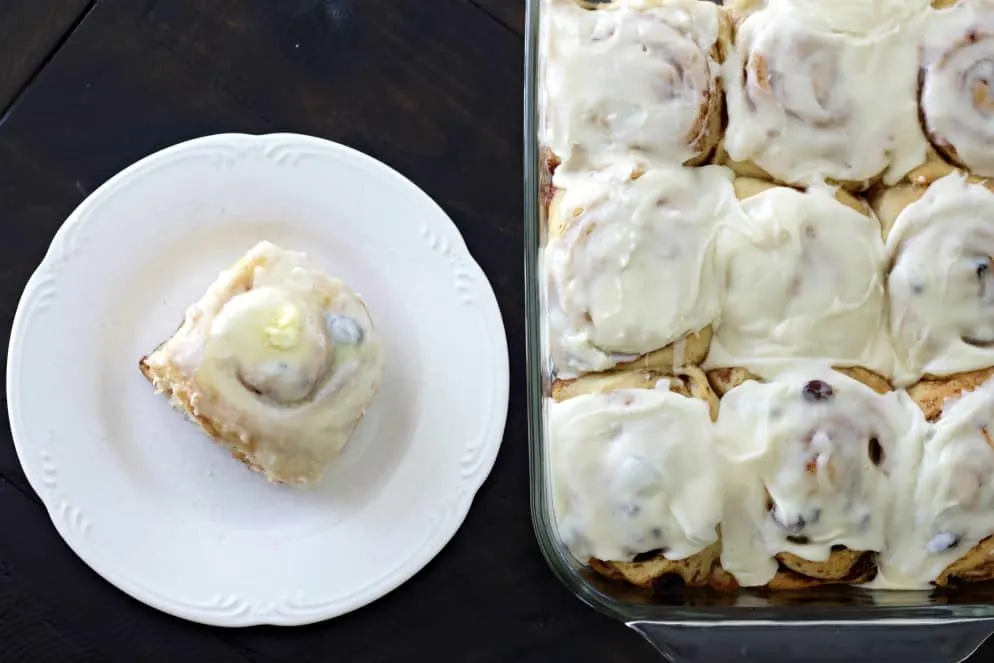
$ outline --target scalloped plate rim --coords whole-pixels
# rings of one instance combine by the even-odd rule
[[[260,133],[224,132],[184,140],[148,154],[117,172],[84,198],[57,229],[42,259],[29,278],[15,308],[8,347],[5,383],[8,416],[13,444],[26,479],[46,508],[50,521],[63,541],[87,567],[107,582],[134,599],[164,613],[189,621],[217,627],[288,626],[307,625],[335,618],[370,604],[401,586],[434,559],[451,541],[467,517],[477,494],[491,473],[499,454],[506,426],[510,395],[509,350],[502,314],[491,283],[482,268],[470,252],[459,229],[440,205],[409,178],[385,163],[356,149],[328,139],[291,132]],[[411,557],[375,582],[353,592],[346,601],[334,600],[337,606],[329,610],[317,610],[288,617],[270,609],[263,614],[251,610],[245,615],[219,615],[177,604],[93,559],[83,542],[57,516],[58,505],[51,500],[43,484],[39,469],[22,460],[29,452],[23,440],[12,387],[20,369],[19,351],[23,343],[28,304],[34,299],[46,273],[56,258],[55,251],[90,209],[134,174],[161,160],[194,147],[238,143],[263,145],[290,140],[343,154],[390,176],[422,197],[449,226],[447,237],[453,244],[450,248],[462,260],[467,272],[477,278],[485,309],[482,313],[495,356],[504,360],[494,362],[495,374],[494,406],[487,424],[487,437],[479,442],[485,449],[473,475],[465,481],[465,492],[445,515],[434,535],[417,550],[421,555]]]

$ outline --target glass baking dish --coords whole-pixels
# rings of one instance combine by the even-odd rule
[[[544,407],[550,387],[540,264],[545,239],[544,216],[540,192],[543,183],[538,134],[539,122],[539,66],[541,59],[539,33],[542,0],[527,0],[524,127],[526,340],[529,417],[531,510],[534,528],[541,550],[554,573],[578,598],[607,615],[621,621],[649,640],[666,658],[676,661],[875,661],[890,657],[902,661],[955,662],[970,656],[994,631],[994,585],[984,585],[952,591],[887,591],[835,586],[795,592],[744,591],[729,596],[696,589],[660,596],[605,580],[574,560],[558,540],[551,503],[546,451]]]

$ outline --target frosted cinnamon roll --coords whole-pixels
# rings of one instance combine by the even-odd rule
[[[947,161],[980,176],[994,176],[994,3],[990,0],[961,0],[955,3],[943,2],[937,4],[946,7],[931,12],[927,20],[922,47],[919,80],[919,98],[921,119],[933,147]]]
[[[918,126],[915,71],[915,31],[927,6],[927,0],[908,2],[815,2],[811,0],[771,0],[732,3],[731,9],[737,20],[735,43],[723,68],[728,110],[728,128],[723,146],[731,166],[746,176],[764,172],[779,182],[806,185],[826,180],[861,189],[883,174],[887,182],[895,182],[925,159],[926,143]]]
[[[565,187],[569,174],[606,168],[625,176],[659,165],[701,164],[710,156],[721,137],[723,98],[718,80],[721,44],[728,41],[729,25],[717,5],[696,0],[629,0],[610,2],[593,11],[581,8],[572,0],[550,0],[542,19],[550,24],[545,38],[547,67],[544,73],[545,123],[541,140],[562,162],[556,172],[556,185]]]
[[[930,436],[908,459],[901,470],[902,492],[909,497],[897,503],[888,545],[880,558],[882,576],[892,585],[907,587],[943,586],[994,579],[994,391],[994,384],[988,371],[986,382],[958,394],[950,389]]]
[[[943,376],[994,365],[994,213],[994,192],[977,182],[972,182],[961,174],[954,173],[939,179],[926,188],[908,184],[889,190],[873,202],[887,234],[886,245],[890,268],[888,279],[891,336],[898,360],[898,380],[902,385],[913,382],[923,375]]]
[[[679,167],[651,170],[634,180],[614,183],[592,177],[574,180],[570,188],[558,191],[550,207],[547,245],[543,257],[547,281],[550,351],[558,377],[565,378],[635,362],[641,367],[666,369],[700,362],[707,353],[711,323],[719,313],[720,293],[714,257],[714,241],[719,228],[736,208],[729,171],[717,166],[696,168]]]
[[[894,363],[887,338],[884,281],[884,251],[879,225],[866,205],[843,191],[834,192],[825,187],[813,187],[805,192],[741,177],[735,181],[736,194],[741,198],[742,217],[718,237],[716,256],[724,271],[724,297],[720,322],[716,326],[706,365],[707,369],[739,367],[769,378],[801,358],[820,358],[835,366],[861,366],[888,377]]]
[[[580,378],[549,405],[550,448],[554,510],[561,539],[576,559],[589,564],[601,574],[644,587],[654,587],[674,576],[689,586],[705,586],[718,553],[717,526],[721,508],[719,477],[713,451],[710,412],[716,401],[701,371],[689,367],[677,377],[651,371],[634,371]]]
[[[872,553],[883,549],[893,489],[890,479],[895,455],[911,435],[923,433],[924,418],[904,392],[882,394],[821,364],[802,364],[767,382],[747,381],[727,393],[722,400],[715,440],[724,465],[725,504],[721,525],[723,544],[721,564],[742,586],[792,587],[831,582],[863,582],[873,576]]]
[[[304,254],[285,250],[263,241],[219,276],[202,298],[188,309],[179,331],[140,362],[140,369],[156,388],[216,442],[271,481],[304,486],[319,480],[327,464],[341,451],[379,388],[382,359],[381,345],[366,308],[358,296],[343,283],[310,266]]]

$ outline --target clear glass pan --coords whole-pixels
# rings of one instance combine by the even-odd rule
[[[538,139],[541,0],[527,0],[524,127],[526,324],[532,518],[539,545],[555,575],[581,600],[639,632],[670,660],[712,662],[737,661],[878,661],[891,658],[909,663],[917,661],[939,663],[960,661],[972,654],[994,631],[994,586],[987,585],[950,592],[880,591],[831,587],[795,593],[742,592],[731,596],[690,590],[663,598],[605,581],[576,562],[560,544],[556,535],[548,484],[543,403],[548,392],[547,359],[540,271],[541,254],[545,239],[543,211],[540,204],[541,171]]]

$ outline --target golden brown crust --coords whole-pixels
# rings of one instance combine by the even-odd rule
[[[927,184],[906,182],[893,187],[886,188],[882,187],[873,191],[868,198],[870,204],[880,222],[884,240],[888,236],[896,220],[903,210],[913,203],[921,199],[927,190]]]
[[[683,367],[699,365],[703,362],[709,351],[713,333],[711,325],[688,335],[676,342],[662,348],[638,357],[630,361],[620,363],[608,372],[635,370],[645,370],[665,372],[672,375]]]
[[[736,196],[739,200],[745,200],[768,190],[782,186],[765,179],[747,176],[738,176],[733,183]],[[868,204],[844,189],[836,189],[835,194],[836,200],[864,216],[872,217],[871,210]],[[786,187],[803,191],[803,187]]]
[[[563,201],[567,192],[562,189],[554,189],[548,204],[548,235],[550,239],[562,237],[566,235],[573,222],[583,214],[583,208],[576,208],[572,210],[566,210],[563,206]]]
[[[190,396],[186,391],[173,389],[168,380],[157,380],[155,373],[146,356],[139,361],[139,368],[143,375],[165,396],[169,399],[172,406],[184,414],[189,420],[200,428],[210,439],[224,448],[236,459],[240,461],[254,471],[263,473],[262,469],[251,461],[249,455],[255,451],[251,441],[246,442],[236,435],[230,434],[226,435],[219,423],[198,412],[191,401]]]
[[[855,552],[845,549],[833,550],[828,560],[821,562],[812,562],[788,553],[782,553],[776,557],[779,567],[775,575],[762,589],[779,592],[806,589],[827,585],[858,584],[872,580],[877,571],[874,553]],[[726,571],[717,560],[712,569],[708,586],[718,592],[729,593],[739,590],[740,586],[732,574]]]
[[[750,380],[760,380],[760,378],[744,368],[740,367],[729,367],[710,370],[707,373],[707,378],[710,385],[719,397],[722,397],[733,389]]]
[[[962,583],[974,583],[994,580],[994,536],[990,536],[980,542],[964,555],[944,569],[936,579],[934,584],[940,587],[955,586]]]
[[[800,185],[776,178],[757,164],[751,161],[736,161],[729,156],[724,146],[723,138],[716,150],[714,163],[725,166],[734,172],[737,177],[742,178],[756,180],[772,186],[783,186],[801,189]],[[831,179],[826,180],[828,184],[840,187],[840,193],[858,193],[869,190],[879,180],[879,176],[875,178],[858,181],[838,181]],[[859,199],[850,194],[850,200],[846,201],[840,198],[840,201],[865,214],[864,207]],[[854,200],[856,205],[851,204]]]
[[[713,569],[720,555],[720,544],[716,543],[690,557],[680,560],[669,560],[664,557],[662,551],[651,551],[638,556],[631,562],[606,561],[595,559],[589,560],[590,567],[605,577],[626,582],[635,586],[649,589],[657,587],[671,577],[678,577],[686,587],[709,587]]]
[[[994,367],[990,367],[973,371],[961,373],[945,377],[927,376],[907,389],[908,394],[924,413],[928,421],[934,421],[939,418],[946,401],[959,396],[964,392],[972,391],[994,377]]]
[[[551,218],[551,204],[556,193],[556,190],[552,182],[555,171],[561,163],[558,157],[548,148],[543,146],[539,150],[539,162],[538,166],[539,178],[539,199],[541,208],[546,211],[548,217]]]
[[[874,553],[863,553],[846,550],[833,551],[827,562],[810,562],[797,558],[792,562],[799,568],[804,568],[804,573],[785,566],[783,558],[788,554],[777,555],[782,566],[773,579],[766,585],[767,589],[775,591],[786,591],[804,589],[833,584],[859,584],[868,582],[874,578],[877,572]],[[812,573],[817,573],[823,577],[813,577]]]
[[[711,388],[704,373],[697,366],[687,366],[677,370],[668,372],[654,369],[632,369],[585,375],[571,380],[558,380],[553,383],[552,390],[553,399],[560,402],[579,396],[589,394],[600,394],[623,389],[654,389],[660,380],[668,379],[670,391],[688,397],[698,398],[708,404],[712,420],[717,419],[718,405],[718,397]]]
[[[762,379],[744,368],[737,367],[714,369],[707,372],[708,383],[720,398],[736,387],[750,380],[760,380]],[[860,367],[833,367],[834,370],[862,383],[880,394],[886,394],[894,389],[887,379],[867,369]]]
[[[632,361],[619,365],[619,368],[631,368],[650,369],[674,372],[685,366],[698,365],[703,362],[709,351],[713,333],[711,325],[691,334],[678,341],[660,349],[639,357]]]
[[[684,165],[693,166],[703,165],[713,161],[722,142],[726,123],[724,88],[719,78],[713,89],[706,91],[706,103],[701,112],[702,128],[692,146],[698,156],[687,161]],[[717,40],[711,52],[712,58],[720,64],[724,62],[732,46],[732,33],[733,29],[730,16],[721,10],[719,16],[719,31]]]
[[[811,561],[790,553],[781,553],[777,555],[777,559],[784,569],[812,580],[833,581],[842,581],[850,576],[854,567],[859,563],[864,554],[863,552],[850,550],[846,548],[840,548],[832,551],[827,561]]]
[[[570,380],[558,380],[554,382],[552,391],[554,400],[562,402],[578,396],[592,394],[601,394],[622,389],[653,389],[659,381],[668,377],[664,372],[648,369],[636,369],[594,374],[589,374]]]
[[[926,186],[930,183],[942,177],[957,171],[959,168],[948,161],[937,151],[934,145],[930,142],[928,146],[924,163],[918,166],[908,173],[904,179],[908,182],[921,186]]]
[[[856,366],[857,367],[834,367],[834,370],[862,383],[880,394],[884,394],[894,391],[891,383],[885,378],[876,373],[865,368]]]
[[[896,186],[887,188],[881,187],[873,191],[867,199],[880,222],[883,232],[883,238],[887,237],[901,213],[908,207],[922,198],[935,180],[954,172],[962,172],[952,167],[938,167],[932,162],[914,171],[909,175],[910,181],[904,182]],[[982,184],[994,192],[994,180],[969,175],[968,181],[975,184]]]

